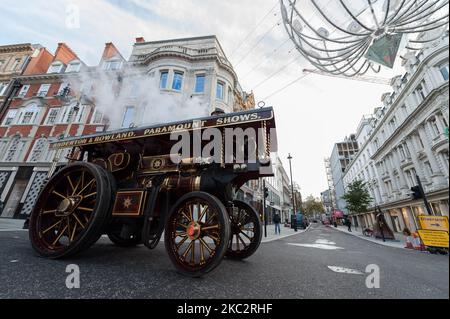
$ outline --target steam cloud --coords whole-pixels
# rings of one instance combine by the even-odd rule
[[[132,68],[126,68],[120,71],[83,71],[78,74],[78,79],[69,81],[71,87],[78,87],[82,94],[93,102],[97,110],[103,113],[108,122],[108,130],[120,129],[122,125],[125,109],[130,106],[134,107],[134,117],[132,122],[137,126],[185,120],[209,115],[211,109],[208,99],[203,96],[192,96],[183,92],[163,91],[159,89],[159,78]]]

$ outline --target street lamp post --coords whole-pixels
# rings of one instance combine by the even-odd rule
[[[292,167],[291,163],[292,157],[290,153],[289,154],[288,158],[289,162],[290,169],[291,187],[292,201],[293,213],[294,217],[296,213],[295,201],[295,198],[293,182],[292,173]]]

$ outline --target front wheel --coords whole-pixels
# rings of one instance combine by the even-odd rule
[[[165,229],[165,246],[171,260],[178,271],[185,275],[192,277],[199,277],[211,271],[220,264],[226,251],[229,240],[230,232],[230,226],[228,214],[223,204],[214,196],[204,192],[191,192],[181,197],[172,208],[167,221]]]
[[[230,215],[231,233],[230,239],[226,254],[228,258],[241,260],[249,257],[255,253],[259,246],[262,238],[262,225],[258,214],[254,208],[245,202],[237,200],[233,201],[233,211]]]
[[[99,166],[89,163],[81,162],[67,166],[53,176],[41,192],[36,203],[30,218],[29,229],[29,235],[32,246],[41,256],[54,259],[71,256],[86,249],[98,240],[110,213],[111,202],[113,201],[113,193],[111,182]]]

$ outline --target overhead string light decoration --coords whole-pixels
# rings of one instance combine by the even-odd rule
[[[370,70],[376,73],[380,72],[382,66],[393,68],[397,56],[401,46],[405,45],[406,50],[419,50],[428,43],[439,40],[448,30],[449,15],[448,10],[449,0],[296,0],[280,0],[281,10],[286,31],[300,53],[313,65],[320,70],[331,74],[351,77],[365,74]]]

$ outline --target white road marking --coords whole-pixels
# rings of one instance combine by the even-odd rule
[[[336,243],[328,240],[326,239],[318,239],[314,242],[318,244],[332,245],[336,245]]]
[[[357,270],[343,267],[333,266],[327,266],[329,269],[337,273],[342,273],[358,275],[363,275],[365,274]]]
[[[21,231],[29,231],[26,229],[0,229],[0,232],[6,232]]]
[[[10,263],[16,263],[20,260],[11,260]]]
[[[288,245],[303,247],[314,248],[326,250],[339,250],[344,249],[344,248],[333,245],[317,244],[304,244],[292,243],[288,243]]]

